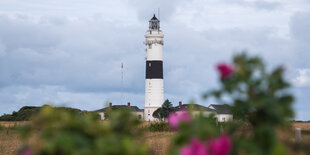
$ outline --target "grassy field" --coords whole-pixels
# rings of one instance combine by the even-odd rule
[[[3,155],[12,155],[17,153],[18,149],[22,147],[22,142],[20,138],[16,132],[15,130],[11,129],[5,129],[1,131],[0,132],[0,154]]]
[[[303,130],[310,130],[310,122],[296,122],[292,123],[292,126],[295,128],[301,128]]]
[[[167,154],[168,149],[170,144],[170,141],[171,137],[175,134],[172,132],[148,132],[142,137],[142,141],[144,141],[149,147],[152,153],[152,154],[157,155],[162,155]]]
[[[17,153],[18,149],[22,147],[23,143],[20,138],[16,132],[12,127],[27,123],[28,122],[0,122],[1,125],[6,127],[6,128],[0,131],[0,155],[13,155]],[[158,155],[162,155],[166,154],[170,144],[170,141],[171,137],[176,133],[172,132],[147,132],[141,137],[141,141],[142,141],[148,145],[152,153],[153,154]],[[292,124],[293,128],[302,128],[302,140],[308,143],[309,145],[310,141],[310,123],[301,123],[297,122]],[[279,132],[280,139],[284,139],[286,141],[294,141],[294,133],[292,133],[288,134]]]

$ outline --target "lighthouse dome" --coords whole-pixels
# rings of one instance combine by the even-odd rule
[[[152,30],[159,30],[160,28],[160,22],[155,15],[154,13],[153,17],[149,20],[149,29]]]

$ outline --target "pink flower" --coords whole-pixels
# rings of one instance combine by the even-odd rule
[[[230,139],[227,135],[223,135],[217,138],[218,139],[211,140],[207,143],[208,142],[203,142],[195,138],[192,138],[190,144],[180,149],[180,154],[183,155],[227,155],[231,152],[232,146],[232,144]]]
[[[171,129],[178,129],[179,123],[182,122],[190,122],[191,120],[191,118],[187,111],[182,111],[178,113],[171,113],[168,117],[168,121],[169,125],[173,128]]]
[[[17,155],[32,155],[32,153],[30,149],[26,149],[24,150],[20,153]]]
[[[194,137],[191,141],[190,145],[186,146],[182,148],[181,149],[180,151],[181,155],[208,155],[207,148],[205,143],[195,138]]]
[[[218,70],[221,76],[221,79],[225,79],[229,77],[229,76],[233,74],[234,70],[233,66],[229,64],[223,63],[219,63],[217,66],[217,70]]]
[[[209,150],[212,155],[228,155],[230,152],[232,148],[232,146],[230,138],[226,135],[223,135],[218,138],[214,140],[211,140],[209,143]]]

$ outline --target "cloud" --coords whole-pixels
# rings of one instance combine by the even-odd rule
[[[293,84],[298,87],[309,87],[310,85],[310,69],[298,69],[298,76],[293,79]]]
[[[94,0],[90,2],[66,0],[56,0],[52,2],[35,0],[27,1],[20,1],[17,6],[9,0],[2,0],[0,6],[0,113],[15,111],[23,105],[41,105],[47,102],[52,102],[57,105],[65,105],[88,110],[100,109],[106,101],[111,101],[115,104],[120,104],[121,76],[120,63],[124,62],[124,79],[125,101],[129,101],[142,108],[144,104],[145,56],[143,41],[148,22],[153,13],[157,13],[157,8],[160,7],[161,13],[161,26],[165,35],[164,58],[164,81],[166,97],[175,104],[180,100],[185,103],[194,97],[197,102],[207,105],[200,99],[202,93],[218,86],[218,76],[214,67],[217,62],[228,61],[234,54],[243,50],[248,50],[250,54],[260,56],[266,59],[268,66],[284,64],[290,68],[293,79],[297,79],[301,74],[295,75],[296,68],[304,69],[310,67],[307,61],[310,56],[308,32],[309,17],[306,4],[300,2],[282,1],[255,1],[241,0],[229,1],[225,0],[219,1],[215,0],[167,1],[118,0],[112,1],[98,1]],[[302,97],[298,102],[297,109],[302,112],[302,107],[306,102],[307,97]]]
[[[114,27],[114,23],[104,22],[96,22],[81,20],[73,21],[62,19],[68,23],[60,27],[56,25],[50,24],[35,23],[31,21],[21,21],[18,19],[10,19],[0,20],[2,47],[6,47],[6,56],[0,58],[2,74],[0,76],[0,85],[7,85],[17,84],[30,85],[64,85],[69,88],[75,90],[100,89],[103,91],[120,86],[120,82],[115,80],[115,77],[120,77],[120,71],[119,67],[122,60],[125,62],[126,68],[131,70],[126,72],[128,83],[129,86],[134,79],[132,75],[139,73],[142,79],[144,68],[135,62],[143,63],[144,53],[140,52],[131,53],[131,51],[139,50],[139,44],[143,39],[138,34],[132,33],[138,31],[129,31],[130,27],[124,28]],[[124,35],[117,35],[120,33]],[[135,67],[139,68],[137,71]],[[49,20],[49,18],[43,20]]]
[[[6,47],[1,41],[0,43],[0,57],[7,55],[6,54]]]
[[[292,17],[290,23],[290,25],[292,36],[293,37],[298,40],[306,42],[306,41],[310,41],[310,36],[305,32],[310,32],[310,12],[296,12]]]
[[[295,119],[298,120],[302,120],[309,121],[310,119],[310,112],[309,114],[308,109],[310,109],[309,99],[310,87],[296,87],[294,88],[295,100],[295,104],[293,105],[295,112]]]
[[[295,56],[296,68],[310,68],[310,65],[308,61],[310,58],[310,53],[309,55],[310,48],[310,44],[309,46],[310,39],[309,35],[310,31],[310,13],[309,11],[307,12],[297,12],[291,17],[289,25],[290,25],[290,35],[292,38],[292,42],[294,46],[293,51],[295,51],[296,55]]]
[[[25,86],[19,85],[17,86],[12,86],[4,87],[0,88],[0,99],[1,107],[0,116],[4,113],[8,113],[19,110],[19,108],[26,105],[31,106],[40,106],[44,104],[51,104],[55,106],[64,106],[82,109],[83,110],[97,110],[103,107],[105,107],[108,102],[111,102],[115,104],[121,104],[120,96],[121,96],[120,92],[112,92],[114,91],[98,93],[94,92],[73,92],[69,90],[64,86],[48,85],[42,85],[37,87],[29,86]],[[138,105],[144,102],[144,95],[132,93],[124,93],[125,101],[134,101],[133,104]]]
[[[136,10],[138,17],[141,21],[145,21],[150,19],[150,17],[152,14],[156,14],[157,17],[158,15],[158,9],[160,9],[160,19],[164,21],[168,20],[172,15],[175,11],[178,6],[183,4],[186,1],[182,0],[168,0],[170,1],[164,0],[153,0],[149,1],[141,0],[131,0],[127,2],[130,5]],[[186,2],[190,2],[192,1],[188,1]]]
[[[276,9],[281,6],[281,3],[274,1],[258,0],[223,0],[227,3],[240,5],[248,7],[250,7],[254,8],[258,10],[267,10],[271,11]]]
[[[282,5],[280,4],[282,3],[276,2],[270,2],[262,0],[257,0],[255,1],[251,4],[249,4],[258,9],[270,10],[274,10]]]

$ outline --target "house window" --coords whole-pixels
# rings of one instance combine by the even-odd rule
[[[222,118],[223,122],[225,122],[225,118],[226,117]]]
[[[149,67],[151,67],[151,63],[149,63]]]
[[[138,115],[138,118],[141,119],[143,117],[140,115]]]

